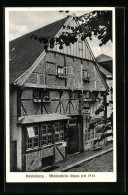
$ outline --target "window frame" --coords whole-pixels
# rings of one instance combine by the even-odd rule
[[[57,121],[54,123],[45,123],[34,125],[28,126],[25,128],[33,126],[32,127],[34,128],[34,133],[33,137],[29,137],[28,133],[27,131],[26,144],[26,151],[32,150],[44,147],[48,147],[46,146],[53,144],[53,140],[55,144],[56,143],[63,142],[65,139],[65,128],[66,123],[61,121]],[[53,129],[53,125],[55,125],[55,128],[53,132]],[[53,139],[53,134],[55,137],[55,139]]]
[[[60,66],[57,66],[57,75],[66,75],[65,72],[65,71],[64,67]],[[60,71],[59,72],[59,70],[60,70]]]
[[[55,143],[64,141],[64,137],[65,127],[65,123],[63,122],[56,122],[55,125],[58,124],[58,130],[57,132],[55,128]],[[56,135],[58,135],[58,139],[56,142]],[[60,135],[63,134],[63,136]]]
[[[32,128],[33,126],[35,136],[34,136],[30,138],[29,139],[28,131],[27,133],[27,137],[26,146],[26,150],[30,150],[34,149],[39,148],[39,125],[33,125]],[[35,127],[37,127],[38,134],[35,133]],[[31,146],[32,147],[28,147],[28,146],[30,143],[28,143],[31,139]],[[36,144],[35,139],[37,139],[37,144],[38,145],[34,146],[35,142]]]
[[[49,145],[53,143],[53,134],[52,136],[53,125],[50,123],[46,124],[42,124],[41,127],[41,142],[40,143],[41,147]],[[46,131],[47,132],[43,133],[42,127],[45,126],[46,126]],[[51,132],[48,132],[48,126],[50,125],[51,126],[50,130],[51,128]],[[47,143],[43,143],[43,139],[45,136],[46,140],[45,138],[46,142]],[[51,136],[51,139],[47,138],[50,136]],[[50,142],[48,141],[51,140]]]

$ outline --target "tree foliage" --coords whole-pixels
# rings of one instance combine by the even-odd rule
[[[77,25],[76,27],[71,26],[67,26],[63,25],[62,27],[64,30],[60,36],[56,38],[54,37],[40,36],[42,37],[37,36],[36,34],[31,36],[31,38],[33,38],[41,43],[45,44],[44,45],[44,49],[48,49],[48,45],[50,45],[50,48],[54,48],[55,44],[59,44],[59,49],[63,49],[63,45],[69,46],[71,44],[75,44],[73,43],[77,42],[77,37],[80,36],[82,41],[83,41],[87,38],[89,38],[91,41],[93,36],[97,37],[100,41],[99,47],[105,44],[110,40],[112,41],[112,11],[93,11],[91,12],[90,12],[78,17],[74,17],[72,18],[76,21]],[[65,11],[67,14],[68,12],[69,11]],[[67,29],[66,33],[65,30],[65,29]],[[71,29],[70,30],[70,31],[67,30]],[[63,12],[63,11],[59,11],[62,12]]]

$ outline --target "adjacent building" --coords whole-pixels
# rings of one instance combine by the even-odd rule
[[[109,88],[109,95],[108,93],[107,98],[106,100],[108,104],[109,102],[109,106],[107,106],[107,118],[110,117],[111,113],[112,115],[113,109],[113,78],[112,71],[113,73],[113,68],[112,63],[113,65],[112,58],[112,57],[102,54],[98,56],[97,55],[96,59],[99,65],[98,66],[100,71],[102,75],[102,76],[107,84]]]
[[[10,50],[10,132],[10,171],[30,171],[41,170],[43,167],[50,166],[59,161],[64,160],[71,154],[78,152],[83,152],[93,147],[93,141],[97,135],[94,127],[91,127],[92,122],[96,121],[102,117],[107,117],[107,110],[102,108],[102,103],[107,101],[104,95],[108,89],[108,86],[105,81],[89,45],[87,41],[81,41],[81,37],[78,37],[77,42],[68,46],[64,46],[61,50],[58,44],[53,48],[48,47],[47,52],[42,44],[30,38],[34,33],[38,36],[57,37],[66,31],[70,31],[71,27],[74,28],[77,24],[74,16],[69,16],[65,18],[22,36],[10,42],[9,46]],[[95,112],[100,108],[101,112],[97,113]]]

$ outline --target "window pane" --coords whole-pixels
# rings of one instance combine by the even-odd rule
[[[47,131],[46,128],[47,130],[46,126],[47,125],[42,125],[41,130],[42,128],[42,134],[46,134]]]
[[[39,144],[38,138],[34,138],[34,147],[37,147]]]
[[[60,125],[60,130],[64,130],[65,126],[64,122],[63,124],[62,122]]]
[[[35,89],[33,92],[33,98],[42,98],[43,93],[42,89]]]
[[[47,141],[46,136],[43,136],[42,139],[42,145],[48,144],[47,143]]]
[[[58,67],[58,74],[64,74],[64,68],[62,67]]]
[[[52,135],[48,135],[48,144],[51,143],[52,143]]]
[[[59,124],[57,122],[55,125],[55,132],[58,131],[59,131]]]
[[[52,125],[50,123],[48,126],[48,133],[52,133]]]
[[[32,139],[28,139],[27,144],[27,148],[32,148]]]
[[[60,141],[63,140],[64,140],[64,133],[62,131],[60,134]]]
[[[59,140],[59,134],[55,134],[55,142],[58,142]]]
[[[38,126],[34,126],[35,136],[38,136],[39,135],[39,131]]]

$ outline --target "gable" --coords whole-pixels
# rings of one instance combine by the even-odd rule
[[[81,58],[82,58],[94,61],[94,58],[92,54],[91,55],[91,51],[88,43],[87,40],[81,41],[81,37],[79,36],[77,36],[77,40],[78,39],[76,43],[72,44],[68,45],[70,46],[63,45],[63,49],[59,49],[59,45],[58,44],[52,49],[49,48],[50,51],[55,51],[66,54]],[[70,28],[78,26],[78,25],[75,20],[74,18],[75,18],[74,16],[70,16],[70,17],[65,23],[64,27],[61,27],[61,28],[57,34],[56,37],[59,37],[62,33],[67,32],[71,32],[72,34],[72,30],[67,28]]]
[[[84,59],[93,62],[100,77],[101,75],[96,64],[95,63],[95,59],[89,46],[87,40],[81,42],[81,38],[79,36],[77,42],[68,46],[64,46],[62,50],[59,49],[57,44],[53,49],[48,48],[49,54],[54,52],[54,56],[49,64],[49,60],[50,59],[46,60],[45,69],[45,73],[41,73],[37,74],[38,73],[34,71],[43,59],[45,55],[47,56],[44,49],[42,44],[32,39],[30,40],[31,34],[35,34],[39,36],[43,35],[43,36],[47,35],[54,36],[58,37],[64,30],[62,25],[74,27],[77,25],[75,20],[73,16],[70,16],[46,26],[33,32],[19,38],[15,40],[10,43],[11,47],[10,48],[10,58],[11,56],[10,63],[10,82],[15,82],[13,83],[21,86],[27,81],[28,83],[46,86],[47,85],[54,86],[56,82],[58,87],[58,85],[65,88],[65,83],[69,83],[66,87],[80,89],[82,85],[81,82],[81,70],[82,72],[81,63],[82,65],[81,59]],[[57,74],[57,65],[62,66],[72,66],[74,71],[73,75],[68,75],[67,81],[63,79],[58,79],[56,74]],[[67,64],[65,64],[64,54],[67,54],[72,62]],[[101,77],[101,79],[104,85],[106,84]],[[74,63],[74,57],[76,57],[75,62],[77,63]],[[46,77],[44,74],[47,74],[47,79]],[[47,80],[50,83],[46,83]],[[66,56],[66,61],[68,58]]]
[[[42,53],[44,50],[43,44],[39,43],[40,42],[33,40],[35,39],[31,39],[31,35],[35,34],[39,36],[55,36],[61,27],[66,21],[69,18],[67,17],[65,18],[60,20],[41,28],[34,31],[16,39],[12,41],[10,41],[9,46],[9,51],[10,49],[9,56],[9,67],[10,79],[10,83],[12,83],[16,80],[30,68],[35,62]]]
[[[103,82],[96,68],[94,62],[84,59],[81,62],[81,58],[76,58],[59,53],[51,52],[47,52],[46,57],[40,62],[36,68],[29,77],[25,83],[25,86],[46,88],[63,89],[79,90],[100,91],[104,91],[106,90]],[[64,78],[60,77],[60,79],[57,74],[57,69],[58,67],[65,68],[66,66],[66,74]],[[89,83],[87,80],[83,80],[83,71],[85,71],[86,69],[88,73],[90,78]]]

